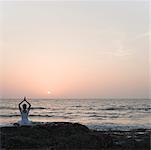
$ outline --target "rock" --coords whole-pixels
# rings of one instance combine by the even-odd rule
[[[20,126],[6,127],[1,127],[1,148],[10,149],[39,149],[60,150],[99,150],[103,148],[105,149],[108,148],[112,149],[113,148],[122,148],[120,147],[126,148],[126,146],[132,148],[137,148],[136,143],[142,147],[140,148],[146,148],[146,150],[149,149],[149,134],[140,134],[142,135],[136,134],[138,138],[134,141],[132,138],[128,138],[128,137],[132,137],[131,132],[125,133],[120,131],[119,134],[113,132],[109,132],[93,131],[89,129],[85,126],[77,123],[61,122],[58,122],[54,123],[50,123],[42,124],[31,126],[24,126],[18,127]],[[138,142],[138,139],[142,139],[140,140]]]

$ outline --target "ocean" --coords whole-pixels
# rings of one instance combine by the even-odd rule
[[[77,122],[85,125],[92,129],[103,130],[126,130],[138,128],[147,128],[151,129],[151,101],[146,99],[90,99],[34,99],[28,99],[32,106],[29,115],[30,120],[34,122]],[[0,99],[0,125],[2,126],[7,125],[11,125],[16,122],[20,120],[20,113],[18,107],[18,103],[21,102],[21,99]]]

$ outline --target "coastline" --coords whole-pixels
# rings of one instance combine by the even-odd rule
[[[108,149],[116,149],[125,150],[123,149],[132,150],[138,149],[143,150],[149,150],[150,148],[150,143],[151,129],[135,129],[127,131],[116,130],[100,131],[90,129],[84,125],[78,123],[64,122],[54,122],[52,123],[38,124],[27,126],[6,126],[0,127],[1,133],[1,148],[4,149],[41,149],[64,150],[86,150],[93,149],[91,150]]]

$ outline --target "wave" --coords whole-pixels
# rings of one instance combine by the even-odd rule
[[[31,107],[31,109],[47,109],[49,108],[41,107]]]
[[[0,107],[0,110],[6,109],[9,110],[19,110],[19,108],[13,107]],[[49,108],[41,107],[31,107],[32,110],[43,109],[47,109]]]
[[[140,108],[126,107],[117,107],[119,108],[115,107],[109,107],[107,108],[102,108],[98,110],[110,110],[108,111],[117,110],[121,110],[119,111],[124,110],[122,111],[129,110],[142,110],[147,111],[151,110],[150,106],[149,108]]]
[[[105,123],[103,124],[87,124],[87,127],[94,130],[94,129],[100,131],[113,131],[111,130],[115,131],[119,131],[117,130],[122,131],[130,131],[134,129],[149,129],[150,131],[151,127],[150,124],[144,125],[139,124],[129,125],[118,124],[112,123]]]
[[[74,106],[70,106],[73,107],[77,107],[75,108],[82,107],[81,105],[78,105]]]
[[[54,117],[54,115],[29,115],[29,117]]]
[[[42,117],[47,118],[45,117],[49,118],[47,117],[60,118],[69,118],[66,116],[62,116],[48,115],[31,115],[33,114],[29,115],[29,117]],[[21,115],[17,114],[15,115],[0,115],[0,117],[5,117],[3,118],[7,117],[5,118],[14,117],[21,117]]]
[[[21,115],[0,115],[0,117],[19,117]]]
[[[12,107],[0,107],[0,110],[6,109],[9,110],[20,110],[18,108]]]
[[[150,111],[151,109],[151,107],[145,108],[140,108],[128,107],[124,106],[126,107],[114,107],[100,108],[96,110],[102,110],[107,111],[105,110],[110,111],[115,111],[113,110],[117,111],[116,110],[120,111],[124,110],[122,111],[129,110],[135,110],[142,111],[140,110],[145,111]],[[16,107],[8,107],[2,106],[4,107],[0,107],[0,110],[20,110]],[[37,110],[48,109],[50,108],[42,107],[31,107],[31,110]],[[90,110],[95,110],[97,109],[91,108],[87,109]],[[68,109],[73,111],[74,110],[78,110],[76,109]],[[81,106],[74,106],[77,107],[83,107]],[[53,110],[52,108],[51,110]],[[55,108],[54,110],[56,110]],[[59,110],[58,108],[57,110]],[[84,108],[83,110],[85,110]]]
[[[105,115],[90,115],[87,117],[98,119],[111,118],[119,118],[121,116],[117,115],[113,115],[111,116]]]

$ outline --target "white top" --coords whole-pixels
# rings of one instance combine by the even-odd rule
[[[21,121],[19,121],[19,124],[22,125],[28,125],[32,122],[28,120],[28,115],[29,111],[28,110],[26,111],[21,111]]]

